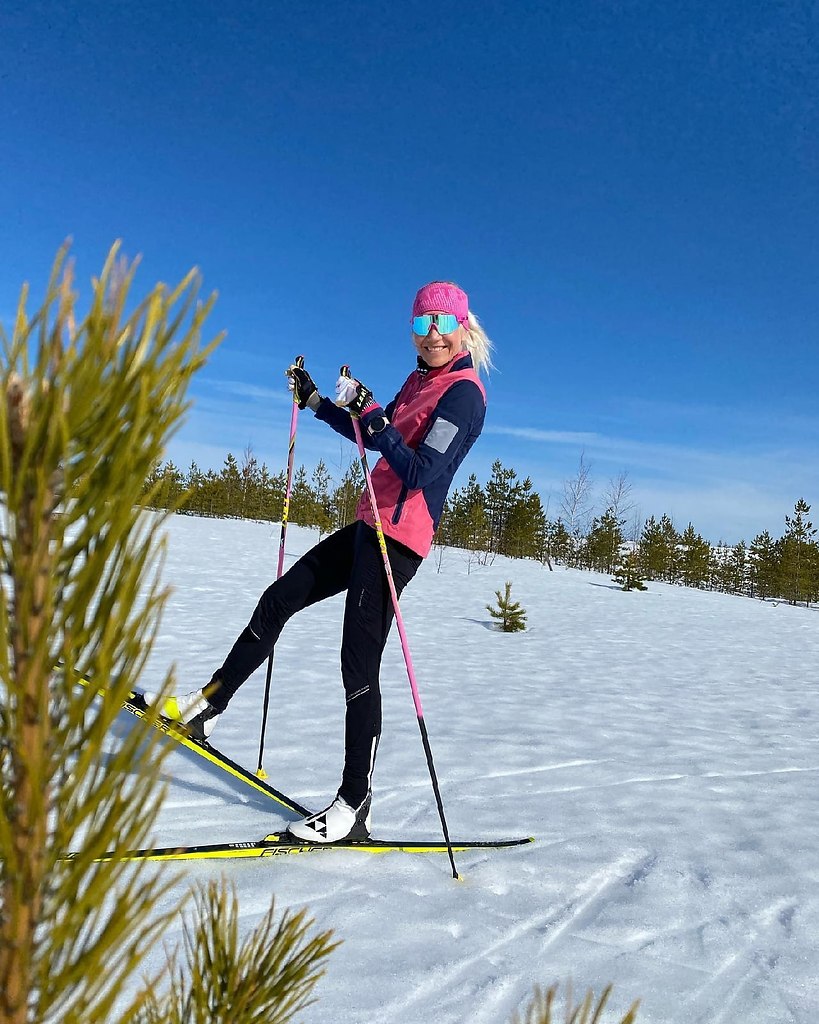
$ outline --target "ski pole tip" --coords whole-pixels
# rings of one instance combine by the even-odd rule
[[[259,767],[256,772],[256,776],[260,779],[265,780],[268,778],[268,774],[263,767]]]

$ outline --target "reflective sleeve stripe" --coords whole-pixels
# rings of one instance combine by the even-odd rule
[[[445,453],[456,436],[459,429],[457,425],[441,417],[438,417],[427,435],[424,439],[423,444],[442,454]]]

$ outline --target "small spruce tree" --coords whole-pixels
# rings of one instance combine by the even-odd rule
[[[526,627],[526,613],[522,608],[519,602],[513,602],[511,598],[511,582],[506,582],[504,595],[499,590],[495,592],[498,602],[497,608],[487,604],[486,607],[493,619],[497,621],[501,630],[505,632],[523,631]]]

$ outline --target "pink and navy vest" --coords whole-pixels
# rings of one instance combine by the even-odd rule
[[[394,431],[389,428],[368,439],[382,454],[371,472],[383,533],[424,557],[429,553],[447,494],[455,473],[482,429],[487,395],[467,352],[439,371],[413,371],[386,412]],[[366,488],[357,507],[357,518],[375,526]],[[364,428],[373,413],[361,417]]]

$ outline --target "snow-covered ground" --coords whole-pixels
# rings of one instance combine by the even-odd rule
[[[452,881],[446,855],[373,857],[346,851],[313,858],[194,863],[184,869],[191,880],[226,872],[237,887],[247,930],[260,918],[275,891],[279,907],[308,907],[320,927],[331,927],[344,943],[332,956],[304,1023],[503,1024],[528,1001],[533,986],[572,979],[575,992],[615,982],[612,1016],[640,997],[642,1024],[815,1024],[819,1016],[819,613],[653,583],[647,593],[622,593],[604,576],[497,558],[492,566],[470,566],[465,552],[446,550],[440,572],[432,555],[401,599],[452,838],[536,836],[536,844],[515,850],[462,853],[456,858],[465,882]],[[175,517],[169,522],[169,552],[164,579],[175,587],[144,684],[176,661],[182,692],[203,684],[218,665],[275,572],[278,525]],[[288,625],[277,647],[265,766],[274,785],[310,806],[323,806],[336,791],[342,760],[343,699],[338,666],[342,597],[303,612]],[[384,729],[375,779],[374,832],[388,838],[438,838],[440,830],[397,633],[393,629],[383,666]],[[269,802],[180,751],[166,761],[170,790],[155,833],[156,845],[253,839],[287,824]],[[256,766],[264,673],[263,668],[242,688],[213,736],[214,743],[253,770]],[[529,629],[514,635],[494,631],[485,606],[507,579],[528,613]],[[316,541],[316,533],[290,527],[287,564]],[[135,725],[123,714],[116,729]]]

